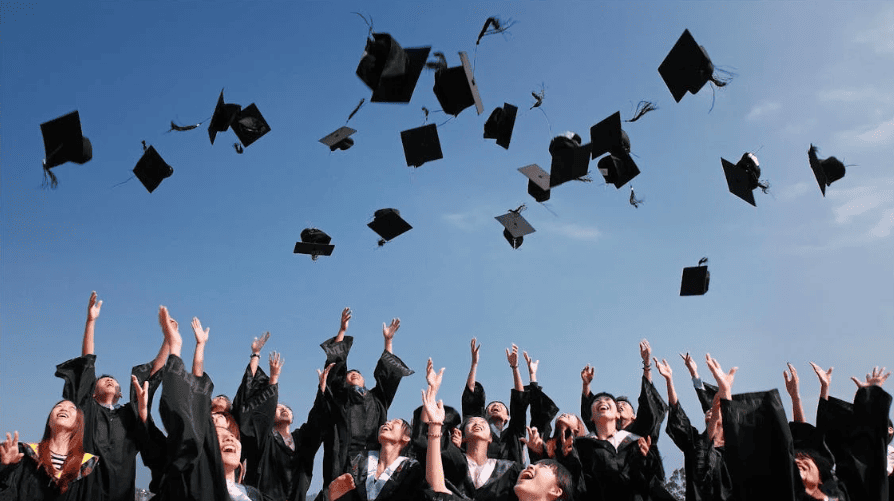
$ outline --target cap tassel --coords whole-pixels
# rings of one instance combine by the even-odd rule
[[[545,96],[545,88],[541,88],[541,91],[538,93],[532,91],[531,95],[535,98],[536,102],[529,109],[533,109],[541,106],[544,98]]]
[[[700,259],[698,263],[698,266],[701,266],[708,263],[708,258],[706,257],[704,257]]]
[[[170,129],[166,132],[177,131],[187,131],[195,129],[201,125],[201,123],[195,124],[196,125],[179,126],[172,120],[170,124]]]
[[[437,72],[443,70],[447,70],[448,66],[445,55],[441,52],[435,52],[431,55],[437,60],[433,61],[428,61],[424,64],[427,69],[434,70]]]
[[[239,143],[234,143],[233,146],[237,154],[243,154],[244,150],[243,146]]]
[[[641,100],[638,104],[635,112],[633,118],[624,121],[629,122],[634,122],[636,121],[646,114],[650,112],[659,109],[657,105],[649,101]]]
[[[43,169],[44,179],[42,185],[44,188],[48,186],[52,189],[57,188],[58,184],[58,179],[51,171],[47,166],[46,159],[43,162]],[[49,182],[47,181],[49,177]]]
[[[507,32],[506,31],[516,23],[510,19],[506,23],[501,22],[499,18],[492,16],[487,19],[478,36],[476,41],[476,45],[480,44],[481,39],[485,36]]]
[[[631,185],[631,190],[630,194],[629,203],[635,207],[636,208],[638,208],[639,204],[645,203],[643,199],[637,199],[635,195],[635,193],[632,186]]]
[[[345,123],[347,124],[355,115],[365,103],[365,98],[362,98],[360,101],[349,115],[349,116]]]

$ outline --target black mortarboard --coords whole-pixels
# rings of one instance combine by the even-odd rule
[[[149,146],[144,152],[142,156],[134,168],[133,172],[150,194],[158,187],[163,180],[169,177],[173,174],[173,168],[165,162],[153,146]]]
[[[825,434],[814,426],[805,422],[789,422],[789,426],[793,441],[793,447],[796,452],[801,451],[809,451],[813,454],[817,454],[831,466],[834,462],[834,457],[828,448],[825,441]]]
[[[738,163],[734,164],[722,158],[721,160],[728,186],[730,192],[754,206],[756,205],[753,193],[754,189],[760,186],[759,182],[760,170],[758,162],[755,156],[750,153],[745,153]]]
[[[706,265],[707,259],[703,258],[696,267],[688,267],[683,269],[680,296],[703,295],[708,291],[709,286],[710,274]]]
[[[417,128],[406,130],[401,132],[401,138],[405,155],[407,166],[418,167],[426,162],[436,160],[444,158],[443,157],[436,125],[434,124],[429,124]]]
[[[253,103],[238,112],[230,125],[244,147],[246,148],[271,130],[269,126],[254,103]]]
[[[331,151],[335,151],[336,149],[345,150],[349,149],[355,142],[349,137],[356,132],[356,130],[347,126],[343,126],[318,141],[329,147]]]
[[[366,225],[382,238],[380,245],[412,229],[411,225],[401,218],[399,210],[391,208],[386,208],[375,211],[374,216],[374,220]]]
[[[49,173],[49,169],[70,161],[80,164],[83,164],[92,159],[92,145],[89,139],[83,136],[78,111],[74,111],[40,125],[45,147],[45,158],[43,162],[44,171],[54,180],[53,184],[55,187],[55,176]]]
[[[334,249],[335,245],[330,245],[331,237],[321,230],[314,228],[306,228],[300,233],[301,242],[296,242],[293,253],[311,254],[312,259],[316,260],[319,255],[330,256]]]
[[[844,177],[845,173],[845,166],[841,161],[834,157],[829,157],[821,160],[816,156],[817,148],[811,144],[808,153],[810,166],[813,171],[820,188],[824,197],[825,194],[825,188],[830,185],[835,181]]]
[[[513,130],[518,108],[508,103],[504,103],[503,107],[495,108],[485,123],[484,128],[484,139],[496,139],[496,143],[508,150]]]
[[[505,227],[503,234],[504,237],[515,250],[523,244],[523,236],[537,231],[522,217],[519,210],[511,211],[503,215],[494,218]]]
[[[620,112],[616,112],[590,128],[591,147],[591,159],[594,159],[606,153],[611,153],[615,155],[622,153],[630,153],[630,140],[626,133],[621,126],[621,119]]]
[[[463,110],[470,106],[475,105],[478,114],[483,113],[484,109],[475,80],[471,65],[465,52],[459,52],[461,66],[437,70],[435,76],[434,92],[445,113],[456,116]]]
[[[210,121],[208,131],[212,146],[218,132],[225,132],[229,127],[241,109],[241,105],[228,103],[224,103],[223,89],[219,96],[214,112]]]
[[[517,169],[529,179],[528,186],[528,193],[538,202],[543,202],[549,200],[550,196],[550,175],[543,170],[538,164],[533,164]]]
[[[403,49],[391,35],[386,33],[374,33],[367,40],[366,47],[356,71],[357,76],[373,91],[371,102],[409,103],[418,80],[429,54],[430,47]]]
[[[687,91],[695,95],[711,78],[714,72],[714,67],[704,47],[698,45],[687,28],[683,33],[661,64],[658,70],[664,81],[671,92],[676,102],[680,102]]]
[[[590,156],[590,144],[582,145],[580,136],[568,131],[565,135],[558,136],[552,139],[549,146],[549,151],[552,157],[550,176],[550,187],[554,187],[569,181],[581,178],[587,175]]]
[[[641,173],[630,155],[626,153],[619,154],[611,154],[600,159],[597,165],[600,172],[607,183],[615,185],[618,189]]]

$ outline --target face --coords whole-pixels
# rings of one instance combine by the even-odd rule
[[[611,420],[617,420],[619,416],[618,408],[614,400],[606,396],[600,396],[592,404],[591,410],[594,421],[598,418],[603,418]]]
[[[409,440],[408,431],[403,420],[398,418],[388,421],[379,428],[379,442],[383,444],[387,442],[394,443],[398,443],[404,441],[404,439]]]
[[[286,405],[282,404],[278,404],[276,410],[275,421],[278,423],[283,423],[283,422],[291,424],[293,419],[292,411]]]
[[[559,433],[564,433],[568,437],[573,436],[577,436],[583,427],[580,422],[578,417],[573,414],[564,413],[560,415],[556,422],[556,428]]]
[[[212,398],[212,410],[218,412],[229,411],[231,405],[229,400],[226,396],[220,395]]]
[[[635,414],[632,407],[629,402],[623,401],[619,401],[617,404],[619,413],[622,420],[627,421],[631,421],[635,419]]]
[[[468,420],[464,432],[464,441],[468,441],[473,439],[484,440],[490,442],[492,440],[490,427],[485,419],[478,417],[473,417]]]
[[[215,412],[216,413],[212,413],[212,420],[215,427],[220,428],[227,428],[228,424],[227,420],[224,414]]]
[[[514,490],[518,498],[523,501],[527,499],[540,498],[546,493],[549,498],[555,499],[559,497],[561,493],[555,473],[550,467],[542,464],[533,464],[524,469],[520,475],[515,485]]]
[[[77,418],[77,409],[73,403],[67,400],[59,403],[51,410],[50,417],[50,428],[53,429],[72,430],[75,426]]]
[[[508,421],[509,418],[508,411],[504,405],[498,402],[493,402],[488,406],[486,410],[487,414],[491,419],[496,420]]]
[[[108,377],[101,377],[96,383],[94,396],[98,399],[104,400],[109,397],[113,398],[113,401],[117,401],[121,397],[120,386],[114,378]]]
[[[234,470],[240,465],[241,451],[241,444],[234,434],[225,428],[217,426],[216,428],[220,449],[221,455],[225,468]]]
[[[806,488],[812,488],[820,485],[820,474],[818,469],[812,458],[804,454],[799,454],[796,458],[795,462],[799,470],[803,483]]]
[[[349,371],[346,376],[346,383],[354,386],[363,387],[365,383],[363,376],[357,371]]]

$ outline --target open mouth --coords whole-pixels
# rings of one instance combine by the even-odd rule
[[[227,453],[235,453],[236,451],[236,447],[233,445],[227,445],[223,447],[222,452]]]
[[[529,468],[525,468],[527,469],[523,470],[519,477],[519,480],[529,480],[534,478],[534,474],[533,469]]]

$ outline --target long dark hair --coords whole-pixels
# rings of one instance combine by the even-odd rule
[[[84,413],[75,405],[76,413],[75,425],[68,444],[68,453],[61,470],[61,475],[57,478],[55,469],[52,463],[50,447],[50,441],[52,437],[52,430],[50,426],[50,419],[52,412],[48,416],[43,437],[38,447],[38,466],[46,472],[63,494],[67,491],[71,483],[78,478],[84,454],[83,442],[84,432]],[[60,404],[68,400],[62,400],[54,405],[53,409]]]

